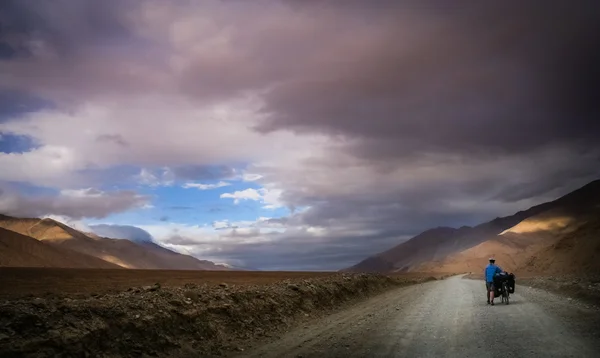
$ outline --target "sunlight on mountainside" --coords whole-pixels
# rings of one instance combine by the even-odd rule
[[[110,255],[100,255],[102,256],[97,256],[101,259],[111,263],[115,264],[124,268],[133,269],[137,267],[131,265],[124,262],[118,258],[114,256]]]
[[[499,234],[502,235],[509,233],[523,234],[524,233],[530,233],[542,231],[551,231],[559,229],[563,229],[573,222],[575,220],[571,217],[564,216],[560,217],[555,217],[548,219],[536,219],[526,220],[509,229],[506,230]]]

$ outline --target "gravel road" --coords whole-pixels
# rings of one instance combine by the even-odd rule
[[[597,308],[586,306],[575,301],[540,290],[517,285],[517,293],[511,296],[511,305],[502,305],[498,299],[493,307],[486,304],[484,283],[456,276],[442,281],[436,281],[394,290],[289,332],[277,340],[241,354],[246,357],[485,357],[600,357],[600,313]]]

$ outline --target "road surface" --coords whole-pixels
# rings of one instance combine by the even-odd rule
[[[436,281],[394,290],[287,333],[280,339],[240,354],[245,357],[481,357],[600,357],[599,312],[594,308],[539,290],[517,285],[517,293],[511,296],[511,305],[501,305],[499,299],[493,307],[486,304],[484,283],[456,276],[442,281]]]

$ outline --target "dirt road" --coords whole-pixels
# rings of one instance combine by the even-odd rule
[[[597,309],[540,290],[519,286],[509,305],[487,306],[485,298],[485,289],[482,282],[457,277],[398,289],[361,303],[351,308],[290,332],[276,341],[241,354],[246,357],[485,357],[600,357],[600,313]]]

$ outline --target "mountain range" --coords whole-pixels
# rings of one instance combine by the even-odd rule
[[[498,218],[474,227],[465,226],[460,228],[440,227],[428,230],[386,251],[367,258],[356,265],[344,270],[352,272],[477,272],[487,264],[488,257],[495,257],[499,265],[506,270],[536,274],[540,273],[553,274],[578,274],[594,272],[600,272],[600,262],[597,258],[600,254],[600,180],[597,180],[556,200],[538,205],[510,216]]]
[[[600,179],[556,200],[538,205],[510,216],[501,217],[473,227],[465,226],[459,228],[439,227],[428,230],[386,251],[370,257],[343,271],[358,272],[438,272],[453,273],[478,271],[486,265],[488,257],[495,257],[499,265],[506,270],[535,274],[583,274],[600,272],[600,211]],[[34,267],[95,268],[210,270],[231,270],[236,268],[211,262],[174,252],[153,242],[108,238],[80,231],[52,219],[18,218],[0,215],[0,266]]]
[[[0,266],[35,267],[96,268],[156,269],[191,270],[230,270],[228,267],[174,252],[153,242],[134,242],[127,240],[101,237],[94,234],[81,232],[61,223],[51,219],[25,218],[17,218],[0,215]]]

